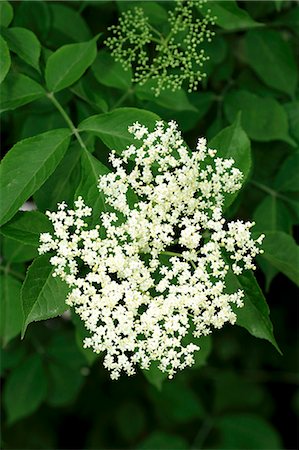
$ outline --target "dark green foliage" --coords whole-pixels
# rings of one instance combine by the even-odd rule
[[[109,26],[116,23],[121,12],[136,6],[142,7],[152,26],[164,32],[168,10],[173,8],[175,2],[149,1],[34,1],[9,2],[2,0],[0,4],[0,100],[2,145],[0,214],[2,255],[0,268],[1,296],[0,312],[1,372],[3,384],[2,449],[114,448],[167,449],[271,449],[296,448],[295,427],[298,411],[298,379],[295,362],[298,350],[295,330],[296,296],[295,285],[299,283],[299,247],[294,234],[299,221],[299,110],[298,67],[299,7],[292,1],[245,2],[209,0],[198,12],[200,17],[208,8],[216,18],[212,42],[203,45],[210,58],[202,68],[208,75],[197,92],[188,93],[186,88],[173,92],[166,89],[158,97],[153,94],[151,79],[142,86],[132,83],[132,70],[125,71],[104,46]],[[101,356],[83,348],[82,342],[88,333],[75,313],[66,311],[67,286],[58,278],[53,278],[49,256],[38,256],[39,234],[52,229],[44,211],[55,210],[58,202],[66,201],[71,207],[79,194],[93,210],[92,227],[107,207],[97,188],[98,176],[112,170],[107,157],[111,149],[120,152],[134,141],[126,127],[137,121],[151,128],[158,118],[177,121],[190,148],[194,147],[197,137],[206,135],[221,157],[232,157],[244,175],[240,195],[228,195],[225,201],[227,217],[255,221],[254,233],[266,235],[263,245],[264,253],[257,258],[257,279],[249,271],[240,276],[229,273],[226,281],[231,290],[245,290],[244,308],[237,311],[237,327],[227,327],[207,337],[199,337],[195,365],[170,380],[152,364],[151,369],[113,383],[102,365]],[[19,211],[26,202],[38,211]]]

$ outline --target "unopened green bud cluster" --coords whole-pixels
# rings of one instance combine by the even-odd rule
[[[165,89],[176,90],[182,88],[183,83],[187,84],[189,92],[196,90],[200,81],[206,76],[203,65],[208,58],[202,46],[205,41],[210,42],[214,32],[208,28],[214,24],[215,18],[211,17],[209,10],[203,18],[194,17],[197,8],[202,6],[203,1],[188,1],[176,0],[175,8],[168,11],[167,31],[166,35],[153,27],[141,7],[136,7],[123,13],[119,19],[118,25],[114,25],[109,28],[112,34],[105,42],[115,60],[120,62],[125,69],[133,68],[133,82],[142,85],[149,80],[154,80],[154,90],[156,97]]]

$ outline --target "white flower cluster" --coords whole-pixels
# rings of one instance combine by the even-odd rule
[[[130,375],[135,374],[136,364],[145,370],[155,361],[160,369],[171,377],[178,371],[194,363],[194,352],[200,349],[191,338],[209,334],[213,328],[220,328],[227,322],[233,323],[237,320],[231,304],[241,307],[243,294],[241,290],[229,294],[226,283],[228,269],[239,275],[244,269],[254,269],[253,258],[258,254],[263,235],[254,242],[249,231],[253,223],[238,221],[227,223],[221,214],[225,195],[233,193],[241,187],[242,173],[233,166],[234,160],[217,157],[216,151],[207,148],[205,139],[199,139],[196,150],[191,152],[185,145],[175,122],[169,122],[167,126],[158,121],[153,132],[137,122],[128,129],[142,145],[130,145],[119,158],[113,151],[110,158],[115,171],[99,178],[99,189],[105,196],[111,212],[101,213],[101,224],[89,230],[83,218],[92,215],[92,209],[86,206],[82,198],[77,199],[73,210],[61,203],[57,212],[47,213],[54,226],[54,236],[47,233],[41,235],[40,254],[53,250],[56,254],[50,260],[55,269],[55,274],[65,280],[71,289],[67,302],[81,317],[90,333],[84,344],[97,352],[105,352],[104,364],[111,372],[111,377],[116,380],[122,371]]]

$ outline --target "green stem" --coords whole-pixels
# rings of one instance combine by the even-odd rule
[[[177,257],[185,259],[182,254],[174,252],[169,251],[165,251],[160,253],[163,255],[173,256],[177,256]],[[195,271],[196,267],[196,266],[193,261],[188,261],[192,266]]]
[[[77,129],[68,115],[54,95],[55,94],[51,92],[46,94],[49,99],[57,109],[60,113],[66,122],[82,148],[87,151],[87,149],[79,133],[78,129]]]
[[[17,278],[22,281],[24,281],[25,277],[21,274],[11,269],[9,265],[5,266],[0,265],[0,271],[4,272],[5,275],[10,274],[16,278]]]

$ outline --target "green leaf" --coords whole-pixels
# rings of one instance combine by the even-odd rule
[[[81,147],[75,143],[71,144],[63,158],[55,170],[52,174],[34,195],[34,199],[39,209],[43,211],[50,210],[57,210],[57,203],[64,201],[67,203],[71,204],[74,198],[76,189],[78,185],[80,175],[79,171],[80,167]]]
[[[67,308],[67,306],[65,302],[69,288],[59,277],[53,277],[54,267],[50,264],[48,255],[42,255],[34,260],[28,270],[22,289],[21,293],[24,316],[22,335],[24,336],[28,324],[34,321],[44,320],[55,317],[62,314]]]
[[[256,223],[254,230],[262,232],[271,231],[279,231],[291,232],[291,222],[288,209],[282,201],[277,196],[270,196],[265,197],[255,210],[253,218]]]
[[[70,131],[67,129],[58,129],[41,134],[24,140],[19,142],[6,154],[1,163],[0,171],[1,175],[1,185],[2,199],[0,213],[0,221],[2,225],[11,218],[23,204],[44,182],[52,173],[62,158],[68,146],[70,138]]]
[[[185,91],[182,89],[174,91],[170,89],[166,89],[161,92],[157,98],[153,89],[157,83],[151,80],[142,85],[137,85],[135,89],[136,96],[141,100],[146,100],[151,101],[164,108],[169,109],[173,111],[192,111],[193,113],[198,111],[196,107],[190,102],[187,96]]]
[[[245,53],[247,63],[263,81],[267,85],[293,97],[295,91],[298,79],[298,74],[297,65],[290,45],[283,38],[279,32],[267,29],[260,29],[258,30],[250,30],[245,37]]]
[[[104,143],[107,147],[121,153],[128,145],[135,144],[137,142],[133,137],[133,135],[128,132],[128,127],[137,121],[148,127],[151,131],[153,129],[157,120],[160,120],[158,116],[151,112],[135,108],[120,108],[111,112],[90,117],[80,123],[78,129],[81,131],[88,131],[98,136]]]
[[[0,112],[12,110],[29,103],[44,96],[45,92],[42,86],[35,81],[28,77],[24,75],[15,73],[9,73],[5,79],[1,86],[0,95]]]
[[[95,353],[91,348],[84,348],[83,346],[83,342],[86,337],[90,337],[90,334],[84,324],[79,315],[77,314],[72,310],[71,313],[71,318],[75,328],[76,343],[78,349],[85,359],[89,366],[91,366],[98,357],[99,359],[99,354]]]
[[[234,309],[237,316],[237,320],[236,323],[244,328],[255,337],[267,340],[280,352],[273,334],[273,327],[269,317],[269,308],[262,292],[252,272],[248,271],[242,274],[237,276],[230,270],[225,277],[229,292],[235,292],[240,289],[244,292],[244,298],[243,296],[244,305],[243,307]]]
[[[287,158],[281,167],[275,179],[274,187],[281,192],[299,192],[299,176],[298,178],[299,170],[299,151]]]
[[[11,60],[8,45],[7,47],[7,43],[0,35],[0,52],[1,56],[0,67],[0,83],[2,83],[8,72],[11,64]]]
[[[46,396],[47,388],[46,375],[43,368],[41,358],[39,354],[35,354],[26,359],[22,364],[13,370],[7,379],[4,390],[4,403],[6,411],[8,415],[8,423],[10,424],[21,418],[27,416],[35,411],[40,405]]]
[[[52,21],[51,28],[47,37],[47,43],[56,47],[66,43],[81,42],[91,39],[91,35],[90,31],[85,21],[78,11],[76,11],[71,7],[56,2],[49,5],[50,12]]]
[[[240,114],[239,114],[232,125],[220,131],[209,143],[210,148],[216,149],[218,157],[226,158],[230,158],[234,159],[235,163],[234,165],[242,172],[243,176],[242,183],[246,182],[251,168],[251,151],[250,142],[240,123],[241,119]],[[225,209],[231,204],[238,194],[238,193],[226,195],[225,202]]]
[[[115,61],[111,55],[111,54],[104,50],[99,51],[95,60],[91,68],[96,79],[100,83],[106,86],[111,87],[117,88],[123,90],[129,89],[131,85],[132,73],[131,69],[125,70],[120,62]]]
[[[266,235],[262,247],[264,251],[262,257],[272,264],[277,269],[280,271],[296,284],[299,286],[299,247],[291,236],[281,231],[271,231],[265,233]]]
[[[229,92],[225,97],[224,104],[224,109],[227,119],[233,123],[238,112],[242,110],[241,124],[244,129],[250,138],[259,141],[284,140],[291,145],[295,145],[294,141],[290,138],[288,130],[288,119],[285,111],[281,105],[273,98],[269,97],[261,97],[244,90],[237,90]]]
[[[146,370],[143,370],[143,373],[147,380],[160,391],[162,390],[162,386],[163,382],[167,379],[167,373],[161,371],[158,367],[159,364],[156,362],[152,362],[150,367]]]
[[[81,373],[66,366],[50,362],[48,366],[49,386],[47,398],[47,403],[54,407],[65,405],[70,403],[74,401],[77,396],[84,381],[84,379]]]
[[[49,57],[47,61],[45,72],[46,83],[48,88],[51,92],[57,92],[75,83],[84,73],[93,62],[96,56],[97,49],[96,44],[97,37],[87,42],[75,44],[69,44],[60,48]]]
[[[41,46],[35,34],[25,28],[14,27],[3,31],[3,35],[6,40],[11,51],[15,53],[22,59],[27,63],[39,71],[39,59],[41,50]]]
[[[282,447],[282,443],[280,437],[274,428],[260,416],[252,414],[238,413],[223,416],[217,419],[217,426],[221,433],[221,438],[218,448],[230,450],[236,449],[261,450],[269,449],[274,450],[280,450]]]
[[[225,30],[233,31],[261,26],[261,24],[252,19],[246,10],[242,9],[237,5],[235,1],[230,1],[214,0],[203,4],[199,9],[200,13],[202,11],[205,15],[209,9],[212,16],[215,16],[215,23]]]
[[[4,0],[2,0],[0,3],[0,25],[3,27],[8,27],[8,26],[11,22],[13,18],[13,9],[9,2]]]
[[[107,209],[103,192],[100,192],[97,186],[98,184],[99,176],[109,173],[110,171],[107,167],[94,157],[93,155],[86,151],[81,154],[80,162],[81,168],[80,180],[75,194],[75,198],[81,195],[87,205],[92,206],[93,214],[92,226],[99,223],[99,219],[100,213],[106,211]]]
[[[47,348],[47,353],[52,360],[58,364],[62,364],[74,370],[79,371],[85,363],[85,359],[77,347],[75,339],[74,333],[70,332],[64,332],[53,336]]]
[[[30,261],[35,258],[38,254],[37,248],[36,246],[28,245],[23,244],[16,240],[5,237],[3,240],[3,256],[6,261],[10,263],[18,263]]]
[[[177,435],[158,431],[154,431],[138,445],[137,449],[150,450],[156,449],[163,450],[184,450],[190,447],[187,442],[184,438]]]
[[[53,230],[52,226],[49,220],[45,215],[38,211],[31,211],[23,212],[19,211],[14,217],[14,218],[7,223],[2,227],[0,231],[3,235],[16,240],[26,245],[30,245],[38,247],[39,243],[39,239],[40,233],[47,232],[52,232]]]
[[[299,143],[299,101],[293,101],[283,105],[288,117],[289,123],[290,133],[293,138]]]
[[[22,312],[20,296],[21,286],[21,282],[17,280],[9,275],[4,274],[4,275],[0,274],[1,297],[0,304],[1,308],[0,321],[0,334],[3,346],[6,346],[9,341],[13,338],[20,333],[22,325]]]
[[[14,26],[25,28],[31,30],[43,43],[47,38],[52,25],[52,21],[51,12],[50,13],[48,2],[39,1],[35,1],[34,3],[25,1],[20,3],[16,9],[15,14],[14,22]],[[46,43],[48,47],[48,42],[46,42]]]

